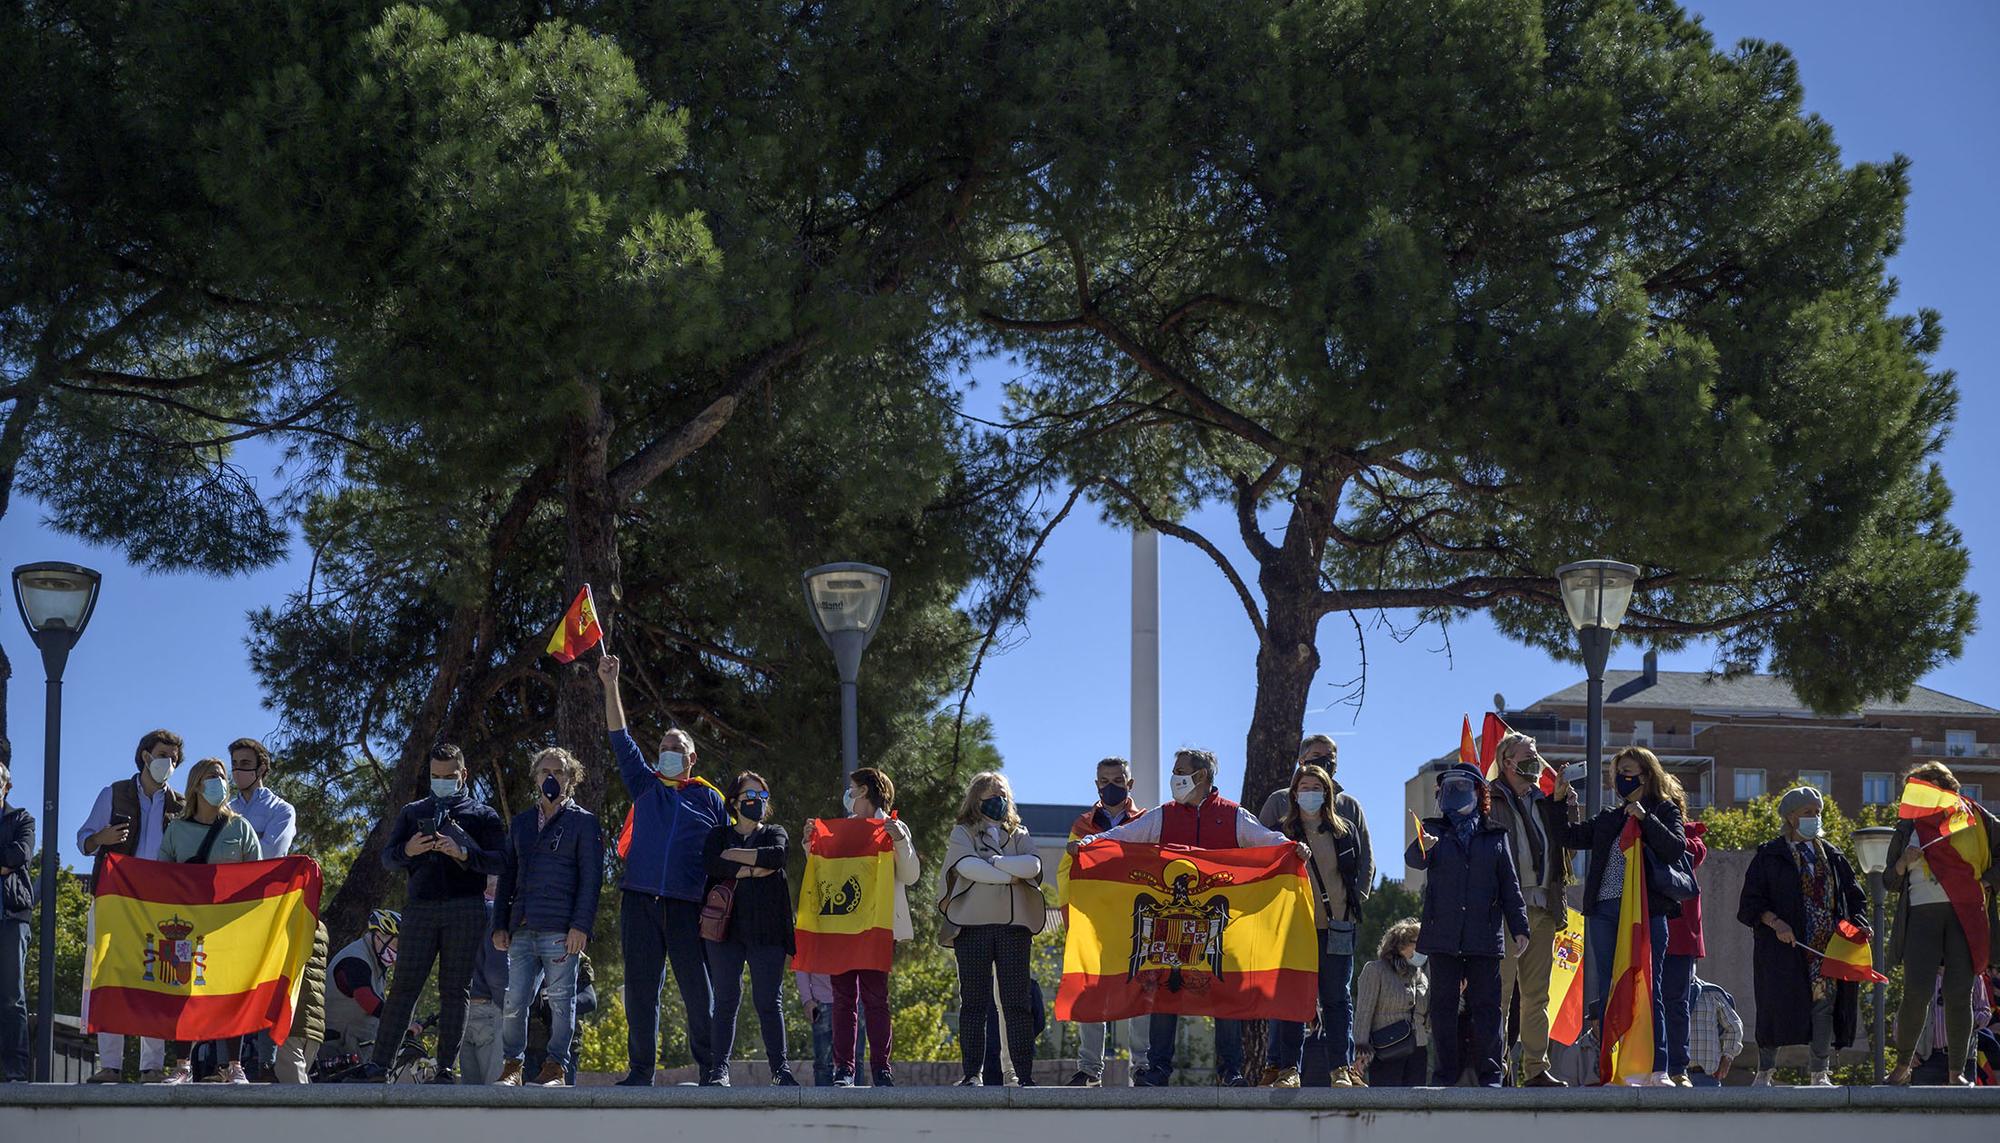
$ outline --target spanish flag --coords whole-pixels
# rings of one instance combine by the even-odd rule
[[[1485,772],[1480,760],[1478,744],[1472,732],[1468,715],[1463,717],[1459,757],[1460,762],[1480,769]]]
[[[304,970],[313,948],[322,883],[319,866],[310,858],[299,856],[247,863],[184,864],[110,855],[98,878],[88,929],[89,969],[85,1005],[86,1031],[194,1041],[270,1030],[275,1042],[288,1036]]]
[[[1647,909],[1644,854],[1639,823],[1628,817],[1618,842],[1624,857],[1624,876],[1611,980],[1604,1012],[1599,1057],[1600,1082],[1611,1086],[1632,1077],[1651,1076],[1664,1062],[1654,1060],[1653,992],[1651,943]]]
[[[794,969],[799,971],[832,974],[860,970],[883,971],[890,969],[894,943],[895,891],[893,842],[884,819],[816,819],[807,836],[807,856],[796,918]]]
[[[590,586],[585,583],[573,601],[545,650],[561,663],[569,663],[586,650],[598,644],[603,636]]]
[[[1500,764],[1498,758],[1498,749],[1501,739],[1511,731],[1496,712],[1486,712],[1483,717],[1481,733],[1477,741],[1478,761],[1481,771],[1489,783],[1500,779]]]
[[[1553,952],[1549,996],[1550,1036],[1553,1042],[1567,1046],[1575,1043],[1581,1033],[1584,1013],[1583,960],[1585,925],[1583,913],[1569,907],[1564,928],[1557,936]]]
[[[1991,864],[1991,854],[1984,820],[1961,795],[1915,778],[1906,783],[1899,809],[1899,817],[1913,822],[1913,832],[1934,879],[1945,893],[1962,925],[1974,965],[1987,965],[1990,955],[1990,933],[1986,922],[1985,889],[1981,882]]]
[[[1101,841],[1081,850],[1070,875],[1069,929],[1055,1011],[1056,1019],[1100,1023],[1153,1012],[1241,1019],[1313,1020],[1317,1003],[1318,937],[1303,863],[1291,845],[1210,851]]]
[[[1866,983],[1886,983],[1888,978],[1874,969],[1872,953],[1867,939],[1853,922],[1843,919],[1837,922],[1834,933],[1822,955],[1821,974],[1828,979]]]

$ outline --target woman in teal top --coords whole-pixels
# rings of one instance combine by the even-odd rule
[[[189,774],[182,816],[167,825],[160,847],[160,860],[210,864],[261,860],[261,850],[257,834],[248,821],[228,808],[230,793],[227,768],[220,759],[208,758],[196,763]],[[240,1061],[241,1035],[216,1041],[219,1061],[227,1061],[223,1075],[232,1085],[249,1083]],[[168,1056],[174,1061],[165,1084],[191,1083],[191,1042],[174,1040],[168,1044]]]

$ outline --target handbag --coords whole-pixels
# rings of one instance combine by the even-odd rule
[[[1674,861],[1662,862],[1648,854],[1644,855],[1647,885],[1650,892],[1675,903],[1683,903],[1697,897],[1700,891],[1694,875],[1691,857],[1684,850]]]
[[[728,925],[733,909],[735,884],[733,880],[723,880],[710,887],[705,894],[698,921],[699,933],[703,940],[720,943],[726,940]]]
[[[1386,1025],[1369,1032],[1369,1047],[1375,1059],[1386,1061],[1400,1059],[1409,1055],[1416,1049],[1413,1022],[1407,1018]]]

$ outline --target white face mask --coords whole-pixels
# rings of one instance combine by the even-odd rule
[[[1172,775],[1170,785],[1175,801],[1186,802],[1195,789],[1195,779],[1193,775],[1177,774]]]
[[[1406,958],[1408,963],[1413,967],[1422,967],[1427,960],[1427,955],[1420,952],[1413,952]]]
[[[686,754],[672,750],[663,750],[659,753],[655,768],[663,777],[674,778],[682,774],[686,768]]]
[[[156,756],[149,760],[147,764],[147,772],[150,778],[158,785],[165,785],[171,777],[176,767],[172,758]]]
[[[1301,790],[1296,800],[1299,809],[1306,814],[1319,814],[1326,804],[1326,795],[1324,791],[1314,790]]]
[[[856,789],[850,786],[844,792],[842,798],[843,809],[850,816],[854,815],[856,802]]]

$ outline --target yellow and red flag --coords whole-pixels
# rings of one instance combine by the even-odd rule
[[[1487,712],[1483,717],[1481,733],[1477,743],[1479,763],[1482,772],[1488,782],[1498,781],[1499,777],[1498,747],[1501,739],[1511,731],[1496,712]]]
[[[1665,1064],[1654,1059],[1652,952],[1646,899],[1645,866],[1640,825],[1628,817],[1618,842],[1624,858],[1624,874],[1611,980],[1604,1012],[1599,1057],[1600,1083],[1619,1084],[1629,1078],[1649,1076]]]
[[[1551,1041],[1565,1046],[1573,1044],[1581,1034],[1584,1014],[1583,960],[1585,925],[1583,913],[1569,907],[1564,929],[1557,935],[1553,951],[1549,995],[1549,1023]]]
[[[1914,778],[1906,783],[1898,816],[1913,822],[1913,831],[1931,873],[1947,897],[1962,925],[1975,966],[1989,963],[1990,935],[1985,916],[1985,892],[1982,880],[1991,865],[1991,851],[1983,819],[1960,794]]]
[[[1459,759],[1462,763],[1473,766],[1482,770],[1477,742],[1472,732],[1468,715],[1463,717],[1461,740],[1459,748]]]
[[[1409,811],[1415,833],[1415,839],[1419,846],[1421,853],[1427,854],[1429,846],[1428,837],[1424,830],[1422,821],[1414,811]]]
[[[247,863],[187,864],[110,855],[98,876],[89,924],[85,1030],[194,1042],[270,1030],[275,1041],[286,1038],[315,934],[322,883],[319,865],[303,855]]]
[[[1837,922],[1835,930],[1822,956],[1821,975],[1829,979],[1865,983],[1886,983],[1888,978],[1874,969],[1872,954],[1868,940],[1853,922],[1844,919]]]
[[[893,842],[884,819],[816,819],[807,836],[807,857],[796,916],[794,969],[806,972],[835,974],[859,970],[885,971],[890,968],[894,944],[895,892]]]
[[[1154,1012],[1242,1019],[1313,1020],[1317,1003],[1318,937],[1303,863],[1292,845],[1206,850],[1100,841],[1081,850],[1070,874],[1070,926],[1055,1009],[1056,1019],[1098,1023]]]
[[[582,653],[600,642],[603,636],[590,586],[585,583],[573,601],[545,650],[560,662],[569,663]]]

